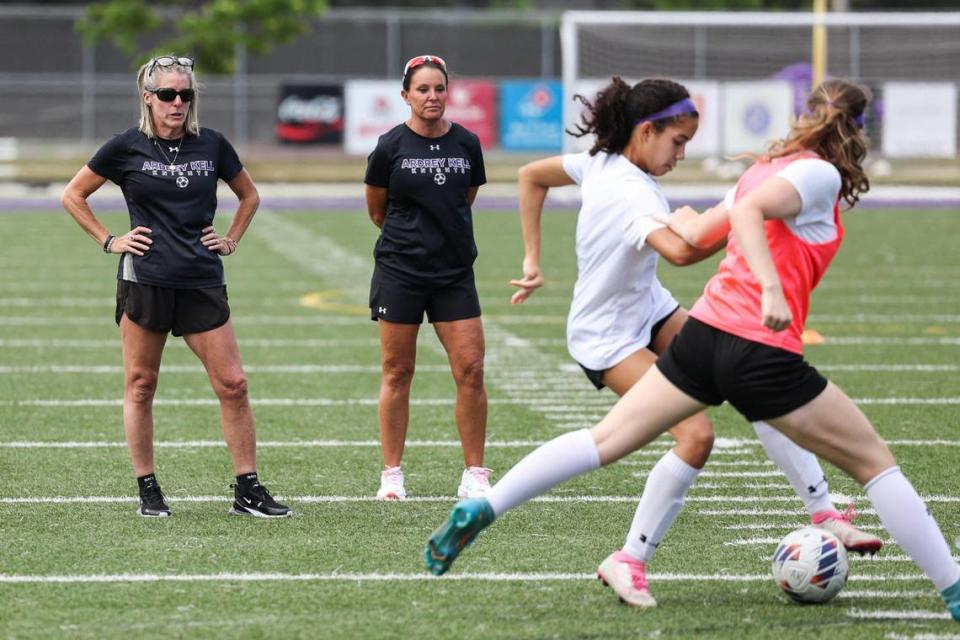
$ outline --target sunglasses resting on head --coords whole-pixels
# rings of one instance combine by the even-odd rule
[[[404,78],[410,70],[427,63],[433,63],[439,66],[446,71],[446,64],[444,60],[438,56],[432,55],[421,55],[410,59],[404,66],[403,74]]]
[[[193,69],[194,65],[194,59],[189,57],[183,56],[166,55],[154,58],[148,71],[148,75],[152,74],[157,67],[168,67],[176,65],[187,68]]]

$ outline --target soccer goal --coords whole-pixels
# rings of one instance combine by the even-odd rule
[[[616,73],[631,82],[647,77],[668,77],[685,83],[708,114],[701,113],[701,130],[688,151],[689,155],[704,156],[748,150],[763,136],[778,137],[799,108],[812,80],[813,27],[824,27],[826,34],[825,72],[829,76],[851,78],[869,85],[881,99],[886,83],[925,83],[943,90],[952,85],[956,94],[957,70],[960,66],[960,12],[877,13],[723,12],[620,12],[574,11],[563,14],[561,33],[563,59],[564,123],[567,128],[580,119],[580,105],[571,100],[577,92],[589,98]],[[953,130],[928,122],[912,136],[937,128],[937,137],[950,137],[951,148],[956,149],[956,97],[941,111],[953,113]],[[565,136],[568,151],[584,148],[590,142]],[[947,115],[928,111],[922,115],[939,124]],[[878,126],[870,132],[876,139],[881,132]],[[950,97],[950,91],[937,95]],[[736,108],[737,114],[724,112]]]

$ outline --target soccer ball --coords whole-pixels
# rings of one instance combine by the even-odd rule
[[[772,575],[779,588],[795,602],[810,604],[824,603],[836,596],[846,583],[848,575],[848,559],[846,549],[833,534],[815,527],[804,527],[788,534],[780,542],[772,558]]]

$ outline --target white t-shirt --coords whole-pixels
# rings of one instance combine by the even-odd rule
[[[800,196],[802,204],[800,213],[793,217],[785,218],[784,222],[794,235],[811,244],[820,244],[834,240],[838,232],[834,217],[834,209],[841,186],[841,177],[839,171],[833,164],[818,158],[803,158],[790,163],[776,174],[790,182]],[[726,193],[725,204],[729,210],[734,204],[735,188]]]
[[[563,155],[563,169],[581,188],[582,203],[576,226],[576,249],[578,272],[567,324],[568,349],[575,360],[589,369],[604,370],[616,365],[632,353],[649,345],[651,326],[675,309],[679,304],[656,278],[657,252],[644,243],[648,233],[665,227],[653,219],[654,214],[669,214],[670,208],[656,181],[621,155],[599,152],[594,156],[585,153]]]

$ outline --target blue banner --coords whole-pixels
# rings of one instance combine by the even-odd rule
[[[561,106],[562,84],[558,81],[505,81],[500,83],[500,122],[501,146],[504,150],[561,152],[562,148],[562,110]]]

